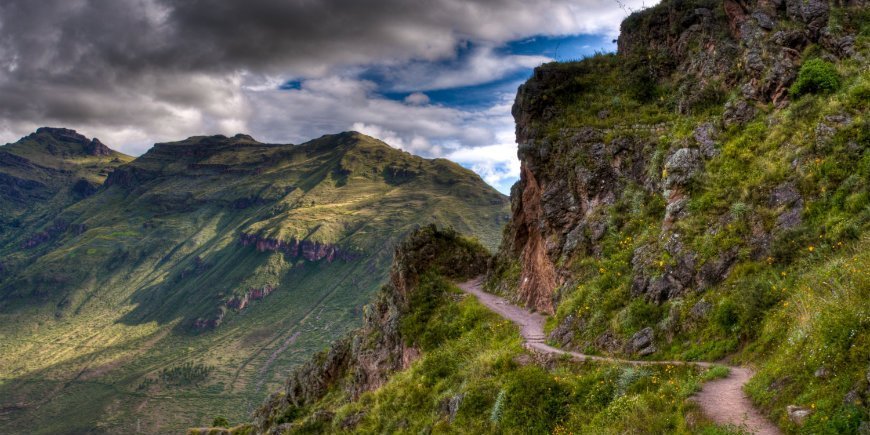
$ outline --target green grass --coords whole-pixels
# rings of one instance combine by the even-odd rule
[[[430,223],[452,226],[494,247],[507,211],[507,200],[469,171],[437,161],[423,160],[356,133],[329,136],[301,145],[265,145],[243,138],[201,138],[161,145],[121,169],[145,177],[130,186],[112,185],[81,201],[62,201],[45,205],[72,224],[85,226],[84,233],[62,232],[34,249],[20,250],[18,241],[41,228],[25,225],[0,247],[0,256],[6,270],[0,278],[0,406],[12,409],[0,422],[2,431],[40,433],[98,430],[113,432],[171,432],[210,424],[216,414],[235,422],[244,421],[269,392],[281,387],[285,374],[361,321],[361,309],[386,279],[395,244],[416,227]],[[240,233],[258,233],[265,237],[296,238],[334,244],[356,255],[351,261],[311,262],[274,252],[262,252],[238,242]],[[222,307],[232,297],[268,285],[277,290],[241,311]],[[220,309],[227,313],[218,329],[198,331],[191,326],[197,318],[209,318]],[[394,168],[412,167],[417,174],[396,179]],[[24,142],[16,145],[36,160],[39,150]],[[195,367],[208,367],[207,376],[192,376]],[[229,165],[230,170],[216,170],[204,165]],[[339,170],[346,174],[341,184],[333,175]]]
[[[753,398],[785,426],[794,430],[784,413],[786,405],[806,406],[815,410],[801,430],[806,433],[845,433],[857,431],[858,425],[868,418],[865,393],[867,386],[867,361],[870,356],[870,343],[867,332],[870,327],[870,308],[867,303],[870,292],[870,239],[865,238],[856,245],[838,252],[820,254],[818,259],[795,271],[792,285],[781,302],[764,320],[760,336],[748,353],[763,362],[757,375],[749,385],[749,391]],[[816,375],[820,369],[827,370],[827,374]]]
[[[796,80],[789,90],[793,98],[809,93],[828,93],[836,91],[841,86],[841,79],[835,67],[832,63],[819,59],[810,59],[802,65]]]
[[[545,65],[536,77],[555,77],[559,80],[533,79],[544,86],[538,108],[548,115],[533,119],[530,126],[541,131],[536,140],[547,141],[549,157],[536,160],[535,177],[552,181],[586,168],[594,160],[568,136],[587,127],[601,129],[604,147],[630,140],[643,156],[644,184],[624,175],[614,182],[621,186],[613,202],[594,209],[587,221],[606,223],[605,235],[576,254],[552,258],[565,283],[555,291],[558,302],[554,318],[547,322],[548,331],[569,324],[573,336],[567,345],[589,353],[607,353],[596,341],[606,333],[623,345],[636,331],[652,326],[658,352],[646,358],[716,361],[723,359],[758,367],[758,374],[749,389],[755,402],[785,431],[807,433],[851,433],[868,418],[867,373],[867,307],[865,274],[870,210],[870,122],[867,118],[870,77],[866,64],[870,43],[866,30],[866,9],[832,8],[832,29],[854,32],[857,57],[828,62],[821,46],[809,45],[788,105],[752,102],[758,114],[743,126],[722,127],[723,103],[741,98],[736,88],[718,96],[715,88],[686,107],[687,85],[698,78],[691,74],[663,74],[653,81],[643,68],[657,68],[661,53],[598,55],[578,62]],[[660,183],[666,176],[664,158],[678,148],[699,146],[692,137],[695,127],[706,122],[719,127],[715,156],[705,159],[703,168],[685,189],[687,214],[672,224],[663,223],[664,207]],[[731,252],[735,262],[722,282],[703,289],[695,280],[686,291],[660,303],[630,292],[638,270],[656,278],[680,262],[668,245],[678,238],[682,253],[691,253],[695,271]],[[511,297],[520,274],[510,253],[501,252],[486,287]],[[687,5],[663,4],[658,11],[636,15],[627,21],[639,25],[669,11],[668,22],[677,27],[679,14],[691,9]],[[815,413],[801,429],[785,416],[787,405],[815,406]],[[775,189],[793,186],[801,199],[797,204],[775,205],[771,199]],[[793,206],[799,218],[787,229],[778,219]],[[545,243],[556,245],[565,237],[554,229]],[[813,374],[822,367],[834,374],[823,378]],[[717,87],[716,77],[703,77],[710,86]],[[716,368],[704,376],[720,376]],[[735,71],[737,81],[747,79]]]
[[[708,381],[712,380],[725,378],[729,376],[730,372],[729,367],[716,365],[704,372],[701,378],[704,381]]]
[[[474,298],[463,295],[440,277],[427,273],[415,291],[428,303],[411,306],[410,318],[424,322],[423,330],[432,331],[433,337],[420,341],[424,355],[407,370],[397,373],[383,386],[351,402],[338,386],[319,401],[304,408],[286,411],[294,425],[293,433],[417,433],[421,431],[442,433],[692,433],[712,428],[698,413],[695,405],[686,400],[715,369],[702,374],[694,368],[672,366],[637,368],[609,364],[579,363],[558,359],[542,365],[523,349],[516,327],[478,303]],[[343,422],[355,416],[360,419],[356,426],[342,428]],[[445,404],[458,401],[452,418]],[[329,412],[329,419],[318,418],[324,410]]]

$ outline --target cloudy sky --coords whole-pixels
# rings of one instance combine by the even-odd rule
[[[379,138],[392,145],[426,157],[448,157],[474,170],[499,190],[507,192],[519,173],[510,108],[517,86],[530,76],[532,68],[547,61],[578,59],[598,51],[613,51],[619,22],[629,11],[643,8],[641,0],[38,0],[3,0],[0,4],[0,143],[12,142],[43,125],[71,127],[128,154],[139,155],[156,142],[178,140],[192,135],[249,133],[263,142],[300,143],[325,134],[356,130]]]

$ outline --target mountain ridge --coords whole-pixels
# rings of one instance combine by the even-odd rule
[[[143,430],[155,432],[177,431],[194,423],[206,408],[216,406],[235,419],[249,411],[227,398],[238,398],[252,408],[287,368],[299,364],[327,340],[357,325],[359,309],[386,278],[394,244],[417,227],[431,223],[456,227],[478,236],[493,248],[507,213],[507,199],[466,168],[416,157],[359,133],[330,134],[301,145],[263,144],[246,135],[200,136],[156,145],[138,158],[115,162],[108,171],[93,164],[115,157],[86,155],[84,147],[94,141],[64,129],[49,129],[21,139],[33,159],[53,157],[48,148],[33,138],[53,143],[59,157],[62,144],[70,145],[69,158],[101,172],[86,196],[75,196],[69,185],[54,191],[55,197],[17,227],[2,225],[8,241],[0,244],[0,348],[4,349],[0,408],[15,409],[0,419],[0,427],[12,431],[72,432],[97,429],[111,432],[132,429],[137,417]]]

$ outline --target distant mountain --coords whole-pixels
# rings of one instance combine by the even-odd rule
[[[361,308],[386,278],[395,243],[416,228],[433,222],[472,235],[493,250],[509,217],[508,200],[472,172],[444,159],[427,160],[396,149],[355,131],[327,136],[299,145],[264,144],[246,135],[194,137],[179,142],[159,143],[135,161],[69,129],[42,129],[16,143],[0,148],[3,211],[0,280],[0,427],[12,432],[53,433],[96,431],[172,432],[201,422],[205,410],[240,419],[248,415],[293,367],[361,321]]]
[[[44,127],[16,142],[0,147],[0,240],[5,241],[23,235],[16,229],[35,222],[53,220],[53,214],[65,207],[94,193],[112,171],[119,166],[129,162],[133,158],[110,149],[97,139],[89,139],[72,130]]]

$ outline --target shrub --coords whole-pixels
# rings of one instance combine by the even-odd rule
[[[738,324],[740,314],[738,305],[734,301],[729,298],[722,300],[714,313],[714,320],[725,332],[732,332],[733,327]]]
[[[628,333],[633,333],[647,326],[657,324],[662,318],[665,311],[663,307],[653,303],[648,302],[641,298],[635,298],[629,305],[627,311],[622,320],[622,324],[623,332]]]
[[[523,433],[548,433],[566,416],[569,393],[544,370],[536,366],[521,367],[510,375],[505,386],[503,401],[496,400],[496,406],[498,410],[497,419],[502,427],[515,429]],[[493,409],[493,415],[497,415]]]
[[[223,427],[225,428],[230,426],[228,419],[222,416],[219,416],[214,418],[212,425],[214,427]]]
[[[834,65],[821,59],[811,59],[803,64],[799,72],[798,77],[790,89],[791,97],[797,97],[809,93],[833,92],[839,88],[841,80],[839,75]]]
[[[701,377],[703,381],[708,381],[712,380],[725,378],[730,375],[730,371],[729,367],[716,365],[712,367],[703,373]]]

